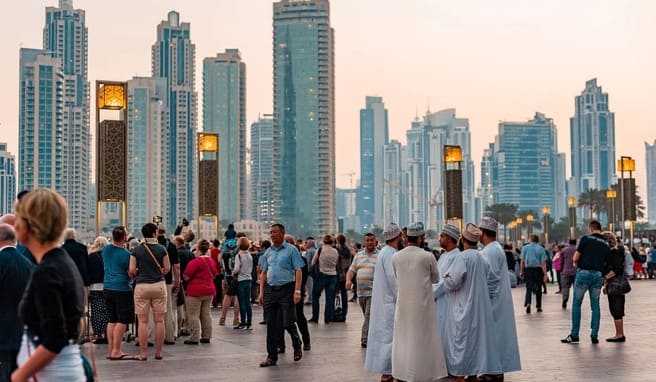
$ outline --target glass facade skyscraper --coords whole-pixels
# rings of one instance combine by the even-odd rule
[[[53,189],[61,193],[64,188],[62,144],[63,114],[63,97],[64,75],[61,68],[61,60],[43,50],[22,48],[20,52],[19,97],[19,166],[18,173],[20,190],[29,190],[41,187]]]
[[[164,176],[166,169],[164,158],[167,152],[168,112],[166,80],[162,78],[142,77],[136,77],[128,81],[128,120],[127,124],[128,144],[128,218],[128,227],[136,237],[140,236],[139,229],[146,223],[151,221],[154,216],[161,216],[165,222],[170,220],[168,211],[164,202],[166,198],[166,180]]]
[[[4,215],[13,211],[13,203],[16,196],[16,165],[14,156],[7,151],[7,143],[0,143],[0,215]]]
[[[495,147],[494,160],[495,175],[493,181],[495,203],[517,204],[519,211],[532,211],[539,214],[546,205],[551,211],[555,210],[556,181],[558,157],[556,128],[553,120],[540,113],[536,113],[533,119],[525,122],[501,122]]]
[[[74,9],[72,0],[59,0],[59,7],[47,7],[43,32],[43,49],[59,60],[64,75],[62,92],[63,104],[60,117],[62,121],[61,144],[61,186],[58,190],[67,201],[69,209],[69,226],[80,229],[85,229],[90,227],[87,211],[91,170],[91,143],[89,110],[90,85],[88,81],[88,38],[84,10]]]
[[[357,213],[363,226],[368,228],[375,225],[383,228],[384,218],[383,192],[384,182],[384,174],[383,161],[385,146],[389,140],[388,113],[381,97],[372,97],[368,96],[365,100],[365,108],[360,110],[360,184],[357,201]]]
[[[572,175],[577,190],[569,190],[570,194],[576,195],[591,189],[606,189],[615,182],[615,124],[614,113],[610,112],[608,94],[603,92],[595,78],[586,82],[585,88],[581,94],[575,98],[575,115],[570,119]]]
[[[656,225],[656,139],[653,144],[645,142],[646,156],[646,164],[647,196],[648,216],[648,220],[651,225]]]
[[[273,4],[273,16],[274,148],[274,178],[278,183],[274,188],[275,197],[280,200],[280,220],[297,234],[334,232],[336,223],[335,204],[334,46],[334,32],[330,24],[330,5],[328,0],[283,0]]]
[[[273,115],[265,114],[251,125],[250,136],[250,149],[251,157],[250,176],[251,198],[253,219],[257,221],[270,224],[274,223],[277,219],[278,206],[273,194],[274,185],[273,170],[273,148],[274,144],[273,139]]]
[[[203,60],[203,131],[218,133],[220,142],[219,161],[219,219],[230,222],[234,222],[245,218],[247,190],[246,157],[246,64],[242,62],[239,50],[235,49],[227,49],[224,53],[220,53],[215,57],[208,57]]]
[[[166,168],[164,175],[166,183],[165,202],[169,220],[164,223],[170,230],[184,218],[191,220],[196,214],[196,165],[197,97],[195,90],[195,47],[190,38],[190,23],[181,23],[179,13],[171,11],[166,19],[157,26],[157,40],[152,47],[152,77],[165,78],[167,87],[168,119],[168,132],[165,143],[168,147],[165,158]]]

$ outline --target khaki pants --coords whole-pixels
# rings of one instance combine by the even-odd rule
[[[170,342],[174,342],[176,338],[178,332],[177,327],[177,296],[173,295],[172,291],[173,285],[166,285],[167,294],[166,303],[165,331],[165,341]]]
[[[361,344],[367,344],[368,335],[369,329],[370,311],[371,305],[371,295],[366,297],[358,297],[358,301],[364,315],[364,321],[362,326],[361,337]]]
[[[200,338],[207,339],[211,339],[212,329],[212,322],[210,314],[210,309],[213,296],[208,296],[196,297],[186,296],[186,302],[187,324],[190,330],[191,334],[190,340],[198,342]]]

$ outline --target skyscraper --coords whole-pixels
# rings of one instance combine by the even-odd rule
[[[162,78],[142,77],[136,77],[128,81],[128,118],[127,122],[128,166],[128,215],[127,219],[128,227],[131,231],[137,230],[155,216],[161,216],[164,222],[170,221],[169,214],[166,208],[166,166],[163,159],[167,153],[168,112],[166,80]]]
[[[488,147],[484,151],[481,161],[480,178],[481,179],[480,186],[477,193],[479,198],[480,207],[478,209],[480,216],[476,216],[476,221],[480,221],[489,206],[494,205],[494,196],[493,189],[494,177],[494,160],[495,144],[491,142]]]
[[[20,52],[19,97],[19,166],[18,173],[20,190],[28,190],[42,187],[54,189],[61,193],[63,189],[63,181],[62,128],[64,74],[61,67],[61,60],[43,50],[21,48]]]
[[[585,88],[581,94],[575,98],[575,114],[570,120],[572,173],[577,190],[570,190],[571,194],[577,195],[590,189],[606,189],[615,182],[615,126],[614,113],[609,111],[608,94],[603,92],[596,79],[592,79],[586,82]]]
[[[74,9],[72,0],[59,0],[59,7],[46,7],[45,25],[43,29],[43,49],[60,60],[63,76],[63,107],[61,111],[62,126],[61,137],[61,186],[59,190],[68,203],[69,211],[69,225],[76,228],[88,228],[88,216],[87,212],[91,167],[91,148],[89,108],[90,86],[87,76],[88,68],[88,45],[87,28],[85,24],[85,10]]]
[[[273,4],[274,116],[274,178],[280,184],[275,187],[275,197],[280,199],[280,216],[282,221],[290,227],[290,231],[298,234],[309,233],[327,233],[335,231],[335,178],[334,31],[330,25],[330,5],[328,0],[282,0]]]
[[[360,187],[358,191],[357,206],[357,212],[360,218],[360,222],[363,226],[368,227],[375,225],[382,227],[384,222],[385,208],[383,204],[384,171],[383,164],[384,151],[389,139],[388,114],[381,97],[373,97],[367,96],[365,100],[365,108],[360,110]]]
[[[496,175],[493,180],[494,186],[495,203],[505,203],[517,205],[520,211],[532,211],[539,214],[545,205],[555,212],[556,179],[558,158],[556,128],[552,120],[541,113],[536,113],[533,119],[525,122],[500,122],[494,157]]]
[[[656,225],[656,139],[653,144],[645,142],[646,156],[646,166],[647,194],[648,216],[648,220],[651,225]]]
[[[386,227],[390,223],[394,223],[399,224],[401,212],[401,178],[403,173],[402,162],[402,146],[398,140],[393,140],[384,146],[383,165],[383,185],[382,189],[383,209],[383,219],[381,223],[382,227]]]
[[[220,53],[215,57],[208,57],[203,60],[203,131],[218,133],[220,141],[219,162],[219,219],[233,222],[245,218],[247,189],[246,158],[246,64],[242,62],[239,50],[235,49],[227,49],[224,53]]]
[[[165,78],[167,87],[168,121],[168,134],[166,138],[168,149],[164,161],[167,167],[164,175],[166,182],[165,202],[170,221],[163,222],[171,229],[184,218],[191,219],[196,215],[196,168],[197,94],[195,90],[195,47],[190,38],[190,23],[181,23],[179,13],[170,10],[166,19],[157,26],[157,40],[152,47],[152,76]]]
[[[16,194],[16,165],[14,156],[7,151],[7,143],[0,143],[0,215],[4,215],[13,211],[13,204]]]
[[[558,153],[556,159],[555,170],[555,196],[554,207],[551,213],[556,222],[558,222],[560,218],[567,217],[568,210],[567,201],[568,194],[567,189],[566,166],[566,153]]]
[[[275,180],[273,176],[273,122],[272,114],[265,114],[251,125],[250,137],[251,166],[250,171],[252,213],[252,217],[255,221],[271,224],[277,220],[278,202],[274,197],[273,193]]]

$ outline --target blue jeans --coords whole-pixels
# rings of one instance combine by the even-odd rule
[[[314,280],[312,306],[312,320],[317,321],[319,317],[319,309],[320,305],[319,300],[322,292],[325,288],[325,303],[324,318],[325,322],[330,322],[334,320],[335,300],[335,296],[337,280],[337,275],[328,275],[320,273],[317,279]]]
[[[600,324],[600,312],[599,299],[603,281],[603,277],[600,271],[578,270],[575,278],[573,299],[572,306],[572,326],[570,334],[574,337],[579,337],[581,314],[581,306],[585,293],[588,292],[590,296],[590,303],[592,312],[591,323],[591,337],[597,337]]]
[[[251,280],[244,280],[238,282],[238,288],[237,292],[238,296],[241,324],[250,326],[252,322],[251,290]]]

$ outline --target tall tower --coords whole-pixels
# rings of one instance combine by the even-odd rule
[[[382,198],[383,202],[383,217],[382,226],[385,227],[390,223],[394,223],[399,224],[401,212],[401,188],[402,166],[402,145],[398,140],[393,140],[384,146],[383,167],[383,180],[382,193],[378,192]]]
[[[157,40],[152,47],[152,76],[166,78],[168,109],[168,132],[165,143],[168,147],[164,160],[167,166],[164,176],[167,181],[165,207],[168,212],[169,221],[163,222],[171,229],[184,218],[191,220],[196,214],[196,169],[197,95],[195,91],[195,47],[190,38],[190,23],[181,23],[179,13],[170,10],[166,19],[157,26]]]
[[[16,194],[16,168],[15,157],[7,151],[7,143],[0,143],[0,215],[4,215],[13,211],[13,204]]]
[[[577,195],[590,189],[606,189],[615,182],[615,126],[614,113],[609,111],[608,94],[603,92],[596,79],[592,79],[586,82],[585,88],[581,94],[575,98],[575,114],[570,120],[572,171],[572,176],[577,190],[568,190],[572,194]]]
[[[20,190],[29,190],[41,187],[54,189],[62,194],[64,188],[62,145],[62,137],[63,121],[61,117],[63,110],[63,96],[64,76],[61,66],[61,60],[43,50],[22,48],[20,52],[19,97],[19,166],[18,173]]]
[[[251,188],[252,218],[259,222],[270,224],[276,222],[277,205],[272,193],[274,188],[273,167],[273,117],[269,114],[265,114],[252,124],[250,132],[251,136],[250,142],[251,152],[251,170],[250,174]]]
[[[166,195],[166,180],[165,176],[166,168],[163,158],[168,150],[167,144],[168,122],[168,112],[166,80],[162,78],[142,77],[136,77],[128,81],[128,102],[127,135],[128,157],[127,165],[128,171],[127,177],[128,211],[127,215],[128,227],[132,231],[137,230],[155,216],[161,216],[164,222],[170,221],[169,214],[165,207]]]
[[[656,139],[653,144],[645,142],[646,156],[646,164],[647,194],[648,216],[648,220],[651,225],[656,225]]]
[[[224,53],[220,53],[215,57],[208,57],[203,60],[203,131],[218,133],[220,141],[219,162],[219,219],[234,222],[245,218],[247,189],[246,158],[246,65],[241,59],[241,55],[238,49],[227,49]]]
[[[61,144],[61,194],[67,201],[69,209],[69,225],[79,229],[88,228],[89,224],[87,211],[91,170],[90,106],[90,85],[88,81],[88,45],[87,28],[85,24],[85,10],[74,9],[72,0],[59,0],[59,7],[47,7],[43,35],[43,49],[60,61],[64,77],[62,93],[63,97]]]
[[[334,31],[330,24],[330,5],[328,0],[282,0],[273,4],[274,116],[274,159],[276,163],[274,177],[280,183],[275,189],[275,197],[280,199],[280,215],[282,222],[289,226],[291,232],[298,234],[335,232],[336,219],[335,210],[335,167],[334,48]]]
[[[382,97],[369,97],[365,98],[365,108],[360,110],[360,188],[358,192],[357,207],[361,225],[368,227],[375,225],[383,227],[385,210],[383,203],[384,174],[383,161],[385,146],[389,141],[388,115]]]

